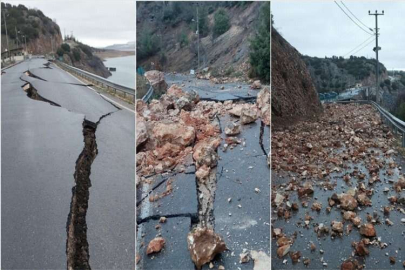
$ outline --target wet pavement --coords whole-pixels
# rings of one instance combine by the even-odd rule
[[[83,136],[83,122],[85,118],[95,123],[104,116],[97,129],[96,134],[99,155],[95,159],[91,171],[91,182],[89,204],[87,220],[89,248],[91,256],[90,265],[94,264],[94,268],[108,265],[109,268],[134,268],[134,262],[134,177],[134,114],[130,111],[118,109],[86,87],[70,84],[74,81],[72,76],[44,67],[47,61],[41,58],[32,58],[5,70],[2,76],[2,187],[1,201],[2,207],[2,267],[6,269],[64,269],[67,264],[67,228],[72,199],[72,189],[75,185],[74,177],[76,162],[84,147]],[[20,77],[28,79],[41,96],[55,103],[59,102],[61,107],[52,105],[46,101],[36,100],[28,97],[22,86],[26,84]],[[22,73],[31,70],[48,79],[56,79],[54,83],[26,76]]]
[[[272,236],[272,269],[340,269],[342,262],[351,257],[355,258],[368,269],[404,269],[402,264],[405,259],[405,252],[403,244],[405,239],[405,224],[402,220],[405,216],[403,205],[390,202],[388,198],[392,196],[403,197],[405,193],[394,191],[394,185],[402,174],[401,168],[405,165],[403,157],[398,153],[393,156],[387,154],[389,149],[395,148],[395,142],[391,142],[390,135],[384,127],[377,124],[369,128],[365,127],[361,130],[357,129],[355,133],[360,139],[359,145],[336,134],[331,141],[342,141],[343,146],[321,149],[312,140],[313,147],[319,151],[327,151],[328,155],[324,161],[313,158],[312,168],[308,168],[304,165],[296,164],[297,169],[303,166],[301,171],[289,171],[284,169],[272,171],[272,184],[273,200],[276,193],[285,197],[278,208],[273,201],[272,212],[272,229],[280,228],[283,235],[292,241],[290,253],[280,258],[277,253],[279,246],[276,241],[283,237]],[[374,245],[366,245],[370,254],[366,256],[360,256],[356,254],[352,243],[361,241],[362,237],[358,229],[352,222],[343,218],[344,211],[339,205],[330,207],[330,213],[326,208],[331,205],[329,199],[334,194],[355,192],[357,197],[362,189],[373,194],[366,197],[371,201],[371,206],[359,205],[353,210],[361,220],[361,224],[373,223],[377,236],[369,240],[376,240]],[[332,116],[329,123],[343,127],[343,132],[350,131],[351,126],[360,126],[356,121],[364,120],[362,114],[354,118],[341,115],[342,121],[338,122],[330,110],[326,110],[325,115]],[[343,222],[343,234],[334,236],[330,233],[319,234],[315,231],[322,225],[331,228],[331,221]],[[297,188],[301,187],[310,182],[315,190],[311,196],[298,197]],[[328,171],[328,176],[324,178],[302,176],[315,167]],[[352,159],[328,167],[328,159],[334,162],[340,161],[339,156],[347,154],[352,155]],[[321,126],[325,125],[321,122],[313,124],[326,132],[318,138],[319,145],[324,144],[323,140],[328,131]],[[307,133],[297,140],[297,149],[301,143],[306,144],[311,136]],[[293,263],[290,255],[297,251],[301,252],[301,257],[297,263]],[[373,173],[371,168],[375,161],[380,164],[378,174]],[[291,204],[297,203],[298,210],[288,210],[287,202]],[[322,207],[320,211],[312,210],[313,203],[321,203]],[[369,117],[375,117],[367,110],[374,110],[366,107],[356,109],[364,110]],[[392,210],[387,214],[382,209],[387,206]],[[395,257],[396,263],[391,265],[389,257]],[[307,267],[302,263],[309,257],[310,261]],[[342,107],[347,112],[357,107]],[[380,147],[362,147],[366,145],[373,144]],[[286,161],[290,155],[284,151]],[[387,224],[386,219],[390,220],[394,225]],[[312,242],[315,246],[315,250],[310,249]],[[370,179],[381,179],[373,183]],[[356,149],[362,149],[364,155]],[[352,231],[346,231],[352,225]],[[294,153],[288,148],[289,153]]]

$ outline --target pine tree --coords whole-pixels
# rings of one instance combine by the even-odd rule
[[[270,83],[270,3],[266,2],[262,7],[259,22],[259,26],[255,36],[250,42],[250,62],[252,69],[252,75],[259,77],[263,82]]]

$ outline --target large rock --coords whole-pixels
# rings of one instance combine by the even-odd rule
[[[241,128],[240,125],[234,122],[228,122],[228,123],[225,128],[225,134],[229,136],[233,136],[239,134],[241,132]]]
[[[244,126],[244,124],[248,124],[254,122],[258,119],[258,114],[259,114],[258,110],[256,106],[251,106],[250,108],[248,107],[244,107],[241,112],[241,122]]]
[[[150,243],[148,245],[146,252],[148,255],[153,253],[157,253],[161,251],[165,244],[165,239],[161,237],[157,237],[150,241]]]
[[[260,113],[260,117],[265,124],[269,126],[271,121],[271,106],[270,102],[271,100],[270,88],[266,87],[260,91],[257,96],[256,104],[259,109]]]
[[[340,205],[342,209],[346,210],[350,210],[351,211],[356,209],[358,205],[357,200],[352,196],[348,194],[341,194],[339,200],[340,198],[340,201],[341,205]]]
[[[152,71],[147,71],[145,74],[146,79],[147,79],[153,88],[155,93],[160,95],[165,93],[168,87],[168,86],[164,79],[164,73],[157,70],[150,70]]]
[[[156,123],[153,129],[153,136],[157,141],[157,145],[164,145],[165,142],[169,142],[173,144],[179,145],[184,147],[189,145],[194,142],[195,138],[195,129],[190,126],[186,126],[180,123]]]
[[[145,121],[142,120],[142,118],[138,117],[135,119],[137,120],[136,130],[136,147],[143,143],[147,140],[149,136],[148,137],[147,127]]]
[[[227,249],[226,245],[221,236],[215,233],[212,229],[204,228],[196,228],[195,230],[189,233],[187,238],[188,246],[192,260],[199,270],[204,264],[208,263],[213,260],[216,255],[221,253]]]

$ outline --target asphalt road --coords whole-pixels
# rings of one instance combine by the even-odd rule
[[[198,79],[193,75],[175,74],[165,74],[165,79],[169,86],[173,84],[176,84],[182,87],[183,90],[187,91],[194,90],[199,94],[201,99],[210,99],[218,101],[233,100],[243,99],[250,98],[255,98],[260,90],[255,90],[251,89],[249,84],[240,82],[233,82],[222,84],[215,84],[208,80]],[[220,89],[223,87],[225,89]]]
[[[2,115],[2,148],[1,203],[2,207],[1,240],[2,269],[65,269],[67,262],[66,251],[67,225],[72,195],[72,189],[75,185],[74,176],[76,161],[84,146],[82,128],[83,120],[86,119],[95,123],[105,116],[99,123],[96,132],[98,152],[91,169],[91,182],[89,204],[87,215],[87,235],[90,253],[90,266],[94,269],[134,269],[134,236],[135,232],[134,209],[135,176],[134,145],[134,113],[130,110],[117,107],[102,97],[70,75],[52,65],[50,69],[45,67],[46,59],[33,58],[8,69],[1,75]],[[29,98],[22,88],[25,82],[19,78],[29,81],[41,96],[62,106],[53,106],[46,102]],[[26,70],[44,80],[23,75]]]

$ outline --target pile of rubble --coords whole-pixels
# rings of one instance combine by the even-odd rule
[[[176,85],[172,85],[158,100],[152,100],[149,105],[138,99],[136,103],[136,138],[137,186],[143,182],[147,182],[146,177],[171,171],[180,173],[186,171],[188,166],[195,166],[195,175],[198,182],[197,188],[199,193],[199,224],[187,235],[188,247],[192,259],[198,270],[203,265],[212,261],[216,255],[226,250],[226,245],[221,236],[216,233],[207,216],[212,209],[216,178],[216,168],[219,157],[217,151],[222,142],[221,134],[222,132],[219,117],[229,113],[234,117],[225,127],[224,132],[227,136],[223,146],[240,142],[236,135],[241,132],[241,125],[253,123],[260,118],[265,125],[270,125],[270,88],[263,88],[258,95],[257,102],[252,104],[246,103],[235,103],[229,100],[223,103],[210,101],[200,101],[198,94],[192,91],[186,92]],[[165,246],[166,240],[159,236],[150,241],[147,248],[147,254],[159,253]],[[165,196],[171,193],[171,182],[167,181],[167,190],[160,196]],[[160,200],[159,196],[149,196],[150,201]],[[246,255],[242,261],[247,262]],[[136,260],[140,260],[139,254]]]
[[[140,176],[145,176],[173,170],[181,172],[185,170],[185,166],[195,164],[197,171],[197,176],[202,179],[208,175],[208,168],[214,164],[216,159],[213,154],[221,143],[220,134],[220,127],[218,122],[213,121],[218,115],[231,114],[240,118],[241,124],[247,124],[256,121],[260,116],[266,125],[270,125],[270,92],[268,88],[264,88],[258,95],[257,104],[243,104],[227,101],[223,103],[210,101],[200,101],[197,92],[184,92],[178,85],[172,85],[159,100],[152,100],[149,105],[141,100],[136,100],[136,123],[137,171]],[[239,122],[234,125],[239,126]]]
[[[405,187],[405,177],[399,172],[401,168],[393,159],[395,137],[382,122],[377,111],[370,105],[334,105],[325,105],[325,113],[321,119],[315,122],[303,122],[280,131],[272,131],[272,168],[284,182],[272,185],[272,212],[280,219],[288,220],[303,207],[306,216],[296,224],[299,228],[312,229],[315,238],[329,236],[333,239],[337,237],[345,237],[355,230],[361,237],[360,241],[352,242],[352,256],[341,265],[341,269],[362,269],[363,265],[353,257],[364,257],[369,256],[369,246],[376,246],[382,249],[388,246],[381,235],[377,236],[375,226],[393,226],[394,224],[388,217],[389,213],[394,210],[404,214],[405,197],[401,197],[401,192]],[[279,259],[289,254],[293,263],[300,261],[301,252],[290,251],[295,241],[300,241],[295,231],[289,236],[279,225],[272,228],[272,234]],[[328,214],[335,210],[341,213],[341,219],[330,220],[329,224],[323,221],[328,217],[323,215],[321,223],[317,221],[318,214],[311,215],[311,211]],[[376,193],[385,194],[388,204],[380,208],[373,204],[373,197]],[[320,202],[321,192],[331,192],[324,205]],[[365,219],[361,217],[362,211],[370,207],[372,211],[371,215],[367,212]],[[310,259],[303,257],[302,261],[306,267],[311,263]],[[308,243],[312,253],[316,248],[315,243]],[[390,257],[390,263],[395,263],[395,255]],[[326,262],[322,262],[324,267],[328,266]],[[384,218],[378,212],[383,212]],[[296,198],[300,202],[293,202]],[[273,223],[278,219],[272,219]]]

